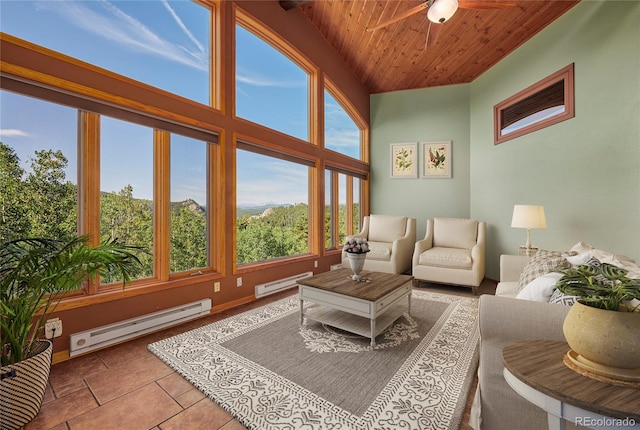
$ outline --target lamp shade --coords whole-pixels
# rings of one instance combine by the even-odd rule
[[[429,20],[434,23],[443,23],[451,18],[454,14],[458,8],[458,4],[457,0],[435,0],[435,2],[429,7],[427,15]]]
[[[543,206],[531,205],[514,205],[511,227],[517,228],[538,229],[546,229],[547,227],[545,214]]]

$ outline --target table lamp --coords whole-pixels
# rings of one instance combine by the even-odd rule
[[[530,232],[531,229],[546,229],[547,227],[545,215],[543,206],[531,205],[514,205],[511,227],[514,228],[527,228],[527,240],[525,248],[528,252],[537,248],[531,247]]]

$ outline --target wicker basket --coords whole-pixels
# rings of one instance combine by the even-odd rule
[[[42,403],[51,367],[53,349],[52,342],[45,340],[38,340],[34,354],[31,357],[20,362],[1,368],[0,373],[2,377],[0,384],[0,430],[8,430],[19,429],[31,421],[38,413]]]

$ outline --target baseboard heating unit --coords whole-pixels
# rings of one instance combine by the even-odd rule
[[[194,319],[209,314],[212,306],[211,299],[204,299],[199,301],[171,308],[145,315],[70,335],[70,353],[71,357],[133,338],[147,333]]]
[[[255,286],[255,295],[257,298],[265,296],[290,288],[297,287],[297,281],[301,279],[313,276],[313,272],[309,271],[304,273],[303,273],[289,277],[267,283],[261,284]]]

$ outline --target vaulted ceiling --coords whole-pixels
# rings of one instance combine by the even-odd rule
[[[513,0],[513,6],[501,9],[459,9],[449,21],[431,26],[440,26],[436,43],[426,47],[428,24],[426,8],[404,19],[374,31],[366,31],[425,2],[420,0],[290,0],[279,2],[284,9],[300,9],[350,67],[372,94],[399,90],[414,89],[471,82],[572,7],[580,0]],[[498,0],[479,0],[474,2],[480,7],[485,7]]]

